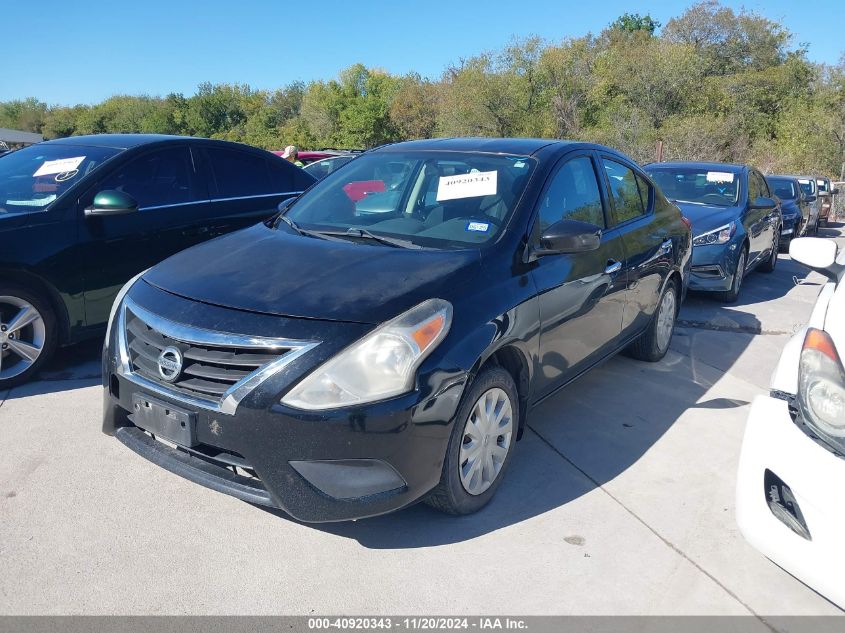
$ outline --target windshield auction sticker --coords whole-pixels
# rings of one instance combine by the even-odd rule
[[[45,161],[32,176],[36,177],[64,173],[76,170],[85,158],[85,156],[74,157]]]
[[[438,187],[436,199],[438,202],[459,199],[492,195],[497,195],[497,170],[487,172],[476,172],[451,176],[440,177]]]
[[[734,181],[735,175],[729,172],[720,172],[712,171],[706,173],[706,179],[708,182],[719,183],[729,183]]]

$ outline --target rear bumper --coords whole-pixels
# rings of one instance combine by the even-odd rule
[[[748,542],[775,563],[841,607],[845,608],[845,549],[842,545],[842,536],[845,531],[845,496],[842,485],[845,480],[845,460],[831,452],[806,435],[792,419],[786,401],[761,395],[753,402],[742,447],[737,484],[737,522]],[[803,537],[775,515],[769,505],[772,475],[787,485],[795,500],[808,533]]]

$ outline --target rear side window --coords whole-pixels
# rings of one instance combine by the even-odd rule
[[[588,156],[581,156],[568,161],[557,172],[542,199],[538,219],[541,232],[556,222],[566,219],[588,222],[604,228],[605,222],[601,197],[592,161]]]
[[[627,167],[612,160],[602,159],[607,176],[616,213],[617,221],[621,223],[635,218],[645,214],[646,206],[643,202],[635,173]]]
[[[227,198],[246,197],[288,191],[289,183],[281,189],[271,181],[268,163],[263,157],[247,152],[216,148],[205,148],[209,160],[213,181],[216,187],[216,198]],[[274,174],[276,180],[279,177]]]
[[[204,199],[204,194],[200,192],[189,149],[185,147],[176,147],[151,152],[127,163],[105,178],[99,185],[98,190],[117,190],[130,194],[138,203],[139,209],[192,202]]]

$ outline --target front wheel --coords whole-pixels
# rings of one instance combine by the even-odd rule
[[[747,251],[743,246],[738,259],[736,269],[730,289],[720,294],[721,299],[726,303],[733,303],[737,301],[745,274],[747,259]]]
[[[629,355],[637,359],[652,362],[656,362],[662,359],[668,351],[672,336],[674,332],[679,302],[679,298],[677,285],[672,279],[668,284],[662,295],[656,312],[648,328],[628,349]]]
[[[760,267],[760,270],[765,273],[773,273],[777,265],[780,241],[780,233],[781,229],[777,228],[773,237],[770,256]]]
[[[473,382],[455,417],[439,484],[425,500],[427,504],[441,511],[456,515],[471,514],[481,509],[490,501],[501,482],[512,455],[519,425],[519,408],[516,386],[510,374],[501,367],[489,367],[481,372]]]
[[[49,359],[57,346],[57,332],[56,321],[49,302],[40,295],[18,285],[5,285],[0,288],[0,391],[28,381]]]

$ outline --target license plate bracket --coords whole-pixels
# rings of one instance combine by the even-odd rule
[[[176,407],[168,403],[136,392],[132,397],[133,412],[130,417],[135,425],[151,433],[156,436],[185,447],[191,447],[196,445],[196,414]]]

